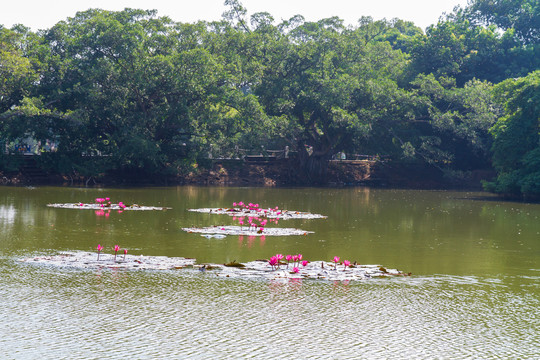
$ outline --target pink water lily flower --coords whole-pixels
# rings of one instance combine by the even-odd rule
[[[100,244],[98,244],[97,248],[96,248],[98,253],[98,257],[97,259],[99,262],[99,258],[101,250],[103,250],[103,246]]]
[[[274,270],[274,265],[275,267],[278,263],[278,258],[277,260],[276,256],[272,256],[269,261],[269,265],[272,266],[272,270]]]
[[[344,268],[344,272],[346,269],[346,268],[350,266],[350,261],[346,260],[344,260],[343,262]]]
[[[292,255],[286,255],[286,257],[285,257],[287,261],[287,269],[289,265],[289,264],[292,259]]]
[[[306,260],[302,261],[302,264],[304,267],[308,265],[306,264],[310,263]]]
[[[333,261],[335,264],[335,269],[337,269],[337,263],[339,262],[340,258],[341,257],[335,256],[333,260]]]
[[[114,247],[115,255],[115,262],[116,260],[117,253],[120,249],[119,245],[115,245]]]
[[[294,273],[298,273],[299,272],[299,268],[298,267],[294,267],[292,271]]]

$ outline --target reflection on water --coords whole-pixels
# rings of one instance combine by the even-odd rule
[[[0,223],[2,227],[7,229],[10,225],[13,225],[17,212],[13,205],[0,205]]]
[[[507,285],[476,278],[448,277],[397,279],[359,283],[328,283],[313,281],[273,281],[217,279],[208,274],[175,273],[129,273],[115,272],[87,273],[23,267],[15,270],[17,279],[9,279],[12,289],[3,289],[0,304],[5,311],[0,343],[5,352],[16,358],[30,358],[44,355],[49,358],[130,358],[227,357],[290,358],[293,350],[301,358],[422,358],[508,358],[531,357],[536,354],[538,337],[535,311],[538,307],[538,294],[512,290]],[[42,344],[38,349],[34,344],[37,340]]]
[[[0,188],[0,306],[3,315],[0,328],[0,358],[21,359],[42,357],[60,359],[87,358],[293,358],[539,358],[538,309],[540,305],[540,224],[540,205],[499,202],[479,199],[479,195],[453,192],[356,189],[277,189],[180,187],[163,189],[44,189]],[[311,280],[275,281],[218,278],[210,272],[186,271],[173,272],[80,271],[17,263],[16,259],[31,254],[67,250],[93,250],[99,241],[109,251],[115,243],[130,249],[130,254],[189,256],[204,262],[248,261],[278,253],[302,253],[307,260],[328,260],[337,255],[364,263],[378,263],[414,273],[412,277],[360,282],[327,282]],[[240,200],[254,201],[270,206],[328,214],[327,220],[279,222],[316,232],[304,237],[228,237],[224,239],[210,239],[178,230],[184,226],[205,226],[234,221],[228,218],[188,212],[189,207],[218,207]],[[129,212],[98,216],[93,212],[46,208],[48,202],[92,201],[97,196],[110,196],[128,203],[173,207],[172,211],[151,213]]]

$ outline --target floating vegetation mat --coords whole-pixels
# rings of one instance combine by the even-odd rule
[[[120,255],[116,256],[109,254],[100,254],[99,259],[97,253],[83,252],[67,252],[49,256],[39,256],[22,259],[21,262],[36,264],[45,264],[53,266],[82,269],[114,269],[137,270],[169,270],[193,267],[196,261],[195,259],[178,257],[174,258],[163,256],[150,256]]]
[[[291,265],[281,264],[277,267],[270,266],[268,261],[260,260],[244,263],[233,262],[228,264],[196,264],[196,259],[178,257],[150,256],[139,256],[131,255],[115,257],[109,254],[101,254],[98,261],[96,253],[84,252],[67,252],[56,255],[31,257],[20,260],[26,263],[78,269],[111,269],[134,270],[169,270],[194,269],[209,274],[214,274],[219,277],[240,278],[255,278],[275,280],[280,279],[317,279],[333,281],[351,281],[394,276],[405,276],[410,275],[395,269],[387,269],[379,265],[355,265],[345,266],[331,262],[319,261],[310,262],[305,266],[295,267]]]
[[[234,208],[201,208],[199,209],[187,209],[190,211],[202,213],[226,215],[240,217],[263,217],[271,219],[281,219],[285,220],[290,219],[316,219],[327,218],[326,216],[318,214],[314,214],[307,212],[294,211],[269,209],[262,210],[262,209],[253,210]]]
[[[301,235],[306,235],[314,232],[293,228],[264,228],[263,230],[250,228],[249,226],[212,226],[201,228],[194,227],[186,228],[182,228],[182,230],[191,233],[211,234],[214,237],[218,238],[222,237],[214,235],[233,235],[256,236],[278,236]]]
[[[379,265],[353,265],[346,267],[342,265],[335,266],[333,262],[318,261],[310,262],[305,266],[293,267],[292,264],[288,265],[282,264],[277,268],[272,268],[267,261],[258,260],[246,263],[239,267],[236,263],[218,266],[214,265],[194,265],[205,271],[207,266],[215,272],[217,276],[224,277],[255,278],[280,279],[318,279],[336,281],[367,280],[371,278],[395,276],[406,276],[411,274],[406,274],[396,269],[387,269]]]
[[[90,210],[120,210],[118,211],[131,210],[147,211],[158,210],[167,210],[172,209],[167,207],[144,206],[136,204],[129,205],[119,204],[112,204],[103,206],[100,204],[76,203],[55,203],[53,204],[47,204],[48,207],[59,208]]]

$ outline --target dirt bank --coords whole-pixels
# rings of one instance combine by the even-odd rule
[[[21,172],[13,174],[0,174],[0,184],[9,185],[37,185],[41,184],[62,185],[99,185],[108,186],[137,185],[202,185],[225,186],[289,186],[306,185],[306,181],[298,173],[296,164],[290,160],[263,162],[216,161],[207,169],[196,169],[187,175],[175,177],[158,177],[141,174],[132,174],[131,176],[110,174],[96,178],[88,178],[68,176],[52,175],[37,178]],[[331,186],[353,186],[363,185],[398,188],[417,188],[432,189],[455,188],[481,189],[481,180],[491,179],[494,175],[493,171],[481,170],[458,174],[463,176],[450,178],[434,167],[419,165],[385,162],[361,161],[333,161],[329,164],[327,184]]]
[[[237,186],[277,186],[300,185],[306,184],[306,180],[299,175],[297,169],[297,164],[292,161],[282,160],[284,161],[256,162],[215,162],[211,169],[194,172],[183,178],[179,181],[186,184],[224,185]],[[369,182],[370,170],[373,162],[345,162],[341,163],[331,162],[329,166],[328,184],[333,185],[346,185],[359,184],[365,182]]]

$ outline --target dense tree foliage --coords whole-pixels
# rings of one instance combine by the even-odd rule
[[[505,116],[501,117],[491,130],[494,137],[493,150],[493,163],[499,173],[498,178],[493,182],[487,184],[487,189],[500,193],[511,195],[523,195],[533,197],[540,195],[540,71],[536,71],[523,78],[515,79],[509,79],[499,84],[496,88],[497,97],[505,104]]]
[[[308,183],[324,183],[328,161],[338,153],[386,155],[396,160],[424,162],[450,172],[489,167],[492,161],[502,176],[489,188],[495,191],[535,193],[534,176],[518,187],[503,179],[523,168],[530,168],[533,144],[532,110],[520,104],[539,100],[533,95],[534,71],[540,69],[537,2],[473,0],[465,9],[458,8],[424,31],[410,22],[362,17],[356,26],[347,26],[337,17],[307,23],[301,15],[277,23],[270,13],[251,14],[236,0],[225,0],[227,9],[221,21],[186,24],[175,22],[152,11],[130,9],[114,12],[91,8],[36,34],[21,26],[0,30],[0,137],[8,146],[29,137],[43,146],[54,141],[56,152],[43,152],[42,162],[59,173],[75,173],[88,177],[104,173],[175,175],[215,157],[237,157],[246,152],[264,153],[266,149],[281,149],[287,146],[297,155],[299,177]],[[527,150],[511,155],[504,149],[519,137],[519,133]]]
[[[468,10],[471,19],[481,24],[495,24],[500,28],[506,30],[512,29],[524,43],[534,43],[538,44],[540,41],[540,3],[536,0],[474,0]]]

